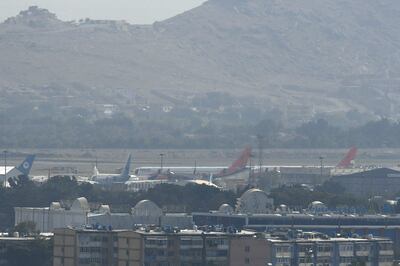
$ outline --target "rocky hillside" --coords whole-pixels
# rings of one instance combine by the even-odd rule
[[[121,95],[112,92],[122,88],[151,102],[164,101],[176,104],[167,97],[160,97],[160,93],[185,100],[195,95],[211,91],[225,91],[238,98],[243,97],[253,98],[258,104],[281,109],[288,116],[301,114],[306,119],[318,113],[336,114],[354,111],[372,116],[387,116],[396,117],[400,110],[400,2],[393,0],[211,0],[199,7],[167,20],[150,25],[132,25],[117,21],[95,21],[87,19],[77,22],[62,22],[47,10],[32,8],[0,24],[0,87],[8,92],[29,90],[30,95],[42,87],[58,87],[62,93],[85,97],[89,95],[93,103],[109,101],[109,97]]]

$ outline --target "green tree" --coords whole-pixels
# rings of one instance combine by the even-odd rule
[[[32,221],[26,221],[20,223],[13,228],[13,232],[17,232],[22,236],[29,236],[36,235],[39,233],[36,229],[36,224]]]

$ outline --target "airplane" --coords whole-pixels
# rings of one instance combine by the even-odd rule
[[[215,188],[222,190],[222,188],[223,187],[219,186],[213,182],[213,174],[211,173],[209,177],[209,180],[200,179],[196,179],[188,180],[184,181],[184,184],[190,184],[203,185]]]
[[[130,172],[131,158],[131,154],[129,154],[127,161],[123,170],[120,174],[100,174],[96,166],[94,166],[94,171],[93,176],[88,180],[92,182],[89,183],[100,184],[107,184],[120,183],[124,183],[128,181],[131,177]]]
[[[217,178],[222,178],[222,177],[234,175],[247,169],[247,165],[249,160],[251,156],[251,151],[252,151],[251,147],[246,147],[242,152],[240,156],[237,160],[232,163],[232,165],[227,168],[223,169],[218,173],[214,176]]]
[[[8,187],[8,181],[5,185],[5,180],[10,181],[17,180],[19,176],[23,175],[25,176],[29,176],[30,171],[32,167],[35,157],[35,155],[28,155],[23,162],[19,165],[15,167],[13,166],[0,166],[0,181],[3,187],[4,185]]]
[[[336,167],[337,168],[349,168],[353,166],[354,164],[354,159],[355,159],[357,155],[357,151],[358,151],[356,147],[351,147],[351,148],[346,155],[339,163]]]
[[[228,167],[224,166],[177,166],[179,167],[171,166],[164,166],[163,169],[168,169],[165,171],[161,171],[160,167],[140,167],[136,168],[135,173],[140,179],[147,179],[151,180],[164,179],[168,179],[191,180],[198,179],[200,176],[207,177],[211,174],[214,174],[214,177],[219,178],[219,177],[231,175],[244,170],[247,168],[247,163],[250,157],[251,153],[251,147],[246,147],[242,152],[239,158],[233,162],[231,166]]]

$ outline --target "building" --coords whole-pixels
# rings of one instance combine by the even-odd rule
[[[55,228],[62,228],[70,226],[79,226],[83,225],[87,223],[87,216],[90,211],[88,202],[85,198],[81,197],[76,199],[72,204],[72,206],[68,209],[62,208],[60,202],[55,202],[51,203],[50,207],[44,208],[20,207],[14,207],[15,219],[15,226],[22,222],[31,221],[35,223],[36,229],[42,232],[51,232]]]
[[[12,260],[13,258],[9,256],[14,256],[17,254],[21,255],[22,253],[26,257],[32,256],[36,255],[36,259],[38,259],[38,254],[34,254],[37,252],[37,243],[38,239],[45,241],[50,241],[52,237],[49,235],[45,236],[41,235],[39,239],[37,235],[36,237],[19,237],[18,235],[14,236],[8,236],[0,235],[0,266],[9,266],[12,262],[8,259]],[[52,259],[45,256],[40,258],[44,261]],[[43,253],[46,253],[41,246]]]
[[[333,176],[331,180],[338,183],[345,188],[345,192],[353,194],[364,197],[370,197],[378,195],[381,196],[392,196],[399,192],[400,192],[400,171],[395,170],[387,168],[378,168],[370,170],[361,172],[347,175],[343,175]]]
[[[132,231],[91,230],[79,230],[68,228],[63,229],[54,229],[53,264],[55,266],[102,265],[106,266],[123,265],[140,265],[141,258],[142,242],[139,235]]]
[[[124,266],[128,265],[137,266],[181,265],[194,266],[212,265],[225,266],[241,266],[245,265],[260,266],[270,265],[277,266],[291,265],[308,266],[314,265],[339,266],[358,262],[371,266],[388,266],[394,263],[393,241],[385,238],[336,237],[330,238],[320,233],[296,231],[277,231],[272,234],[257,234],[247,231],[238,232],[231,229],[222,231],[196,230],[177,230],[170,228],[163,229],[154,227],[127,231],[98,230],[86,229],[55,229],[53,266],[120,265]]]
[[[53,266],[75,266],[98,265],[110,266],[117,265],[125,266],[128,265],[134,266],[144,265],[148,266],[169,265],[191,265],[195,266],[208,265],[213,265],[226,266],[230,265],[230,256],[229,252],[231,240],[237,238],[249,238],[254,237],[254,233],[245,231],[241,232],[214,232],[198,230],[175,230],[167,227],[164,231],[159,228],[145,228],[136,230],[119,230],[63,229],[56,229],[54,235]]]
[[[280,228],[304,230],[304,231],[315,230],[332,236],[338,234],[347,235],[345,236],[360,235],[360,236],[371,235],[391,239],[394,243],[395,258],[400,259],[400,216],[374,215],[338,215],[332,214],[328,215],[298,214],[276,214],[255,214],[251,215],[247,214],[229,214],[218,212],[192,213],[194,224],[198,226],[211,225],[222,225],[226,227],[231,226],[240,229],[249,229],[261,232],[275,230]]]
[[[144,225],[167,226],[178,227],[182,229],[193,228],[193,220],[191,214],[164,214],[161,208],[151,201],[147,200],[143,200],[139,202],[131,209],[131,213],[112,213],[108,205],[102,205],[95,211],[91,212],[86,198],[78,198],[73,202],[72,206],[68,209],[63,208],[59,202],[53,202],[50,206],[45,208],[17,207],[14,208],[15,216],[15,225],[24,222],[31,221],[35,223],[36,229],[42,232],[52,232],[55,228],[78,227],[82,227],[86,225],[95,225],[110,226],[114,229],[131,229],[136,225]]]
[[[280,179],[280,184],[290,185],[293,184],[299,184],[316,185],[321,184],[330,178],[332,167],[313,167],[305,166],[293,167],[295,166],[290,167],[286,167],[282,166],[283,167],[279,167]]]
[[[334,266],[349,265],[353,263],[361,263],[355,265],[384,266],[393,265],[393,241],[383,238],[354,238],[338,237],[330,238],[320,233],[309,232],[307,233],[300,232],[293,236],[289,236],[286,232],[279,236],[269,235],[260,238],[234,239],[231,240],[230,258],[231,266],[236,266],[247,265],[258,266],[270,265],[274,266],[295,265],[303,266],[310,265],[319,265]]]
[[[153,225],[162,227],[167,226],[177,227],[181,229],[188,229],[193,228],[193,222],[192,215],[184,213],[163,213],[162,209],[160,208],[153,202],[148,200],[142,200],[133,207],[131,213],[112,213],[109,211],[99,211],[95,213],[88,213],[88,225],[99,225],[110,226],[114,229],[131,229],[138,225]]]

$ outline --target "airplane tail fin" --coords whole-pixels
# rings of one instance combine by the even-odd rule
[[[237,160],[233,162],[231,166],[223,171],[225,174],[229,173],[233,173],[239,170],[244,169],[247,165],[249,159],[251,155],[251,147],[246,147],[242,152],[240,156]]]
[[[348,152],[345,157],[341,160],[337,166],[337,168],[348,168],[353,164],[353,160],[356,158],[357,152],[358,151],[356,147],[352,147]]]
[[[123,177],[129,179],[130,175],[130,171],[131,159],[131,154],[129,154],[129,156],[125,166],[122,173],[121,172],[121,177]]]
[[[35,155],[28,155],[22,163],[17,167],[16,168],[24,175],[28,176],[32,167],[35,157]]]

